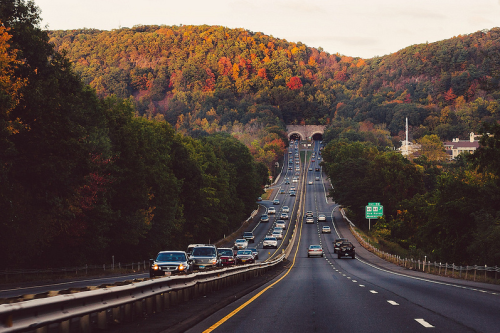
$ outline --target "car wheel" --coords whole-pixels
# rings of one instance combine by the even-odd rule
[[[150,271],[149,277],[152,278],[154,277],[154,274],[151,272]]]
[[[341,255],[339,253],[338,255],[338,259],[341,259]]]
[[[355,259],[355,254],[353,254],[352,257],[352,259]]]
[[[308,255],[308,259],[310,257],[309,253]]]

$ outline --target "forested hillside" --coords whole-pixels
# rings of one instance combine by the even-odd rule
[[[404,118],[408,115],[413,137],[417,139],[427,134],[437,134],[442,140],[467,136],[470,131],[478,132],[481,121],[493,122],[499,120],[500,40],[500,28],[458,36],[440,42],[410,46],[393,54],[370,59],[363,59],[329,53],[305,45],[242,29],[230,29],[218,26],[138,26],[110,31],[91,30],[50,31],[50,40],[58,51],[65,51],[73,63],[76,71],[101,96],[115,95],[122,98],[131,97],[138,112],[153,117],[160,114],[180,131],[196,135],[218,131],[237,132],[244,126],[263,124],[329,124],[332,119],[337,121],[350,119],[357,123],[365,121],[387,128],[392,136],[397,136],[404,128]]]
[[[120,262],[147,259],[163,249],[184,249],[190,243],[213,242],[238,227],[255,207],[255,200],[269,177],[266,166],[254,160],[248,147],[227,133],[216,133],[197,139],[179,134],[167,121],[137,116],[133,104],[113,96],[101,99],[73,71],[70,62],[49,44],[47,33],[39,27],[39,11],[32,1],[0,1],[0,263],[3,268],[30,268],[54,266],[71,266],[109,261],[112,255]]]

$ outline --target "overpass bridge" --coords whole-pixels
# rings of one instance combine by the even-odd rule
[[[328,126],[324,125],[286,125],[288,139],[309,140],[322,140],[324,131],[324,129]]]

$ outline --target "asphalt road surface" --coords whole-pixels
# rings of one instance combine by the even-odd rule
[[[431,275],[411,276],[409,272],[397,272],[398,268],[386,269],[387,263],[363,249],[349,232],[334,203],[325,196],[326,185],[324,177],[319,181],[314,180],[318,173],[314,169],[318,162],[309,162],[314,171],[307,171],[307,181],[312,180],[313,184],[306,186],[305,210],[313,210],[315,217],[315,224],[301,224],[300,242],[289,258],[293,263],[292,267],[283,274],[280,280],[273,281],[224,308],[186,332],[190,332],[368,332],[425,332],[430,330],[441,332],[500,332],[500,294],[498,287],[471,283],[443,278],[435,279]],[[339,233],[351,240],[357,249],[357,259],[337,259],[337,255],[333,255],[333,241]],[[307,247],[312,244],[322,244],[326,253],[325,257],[307,258]],[[332,234],[321,234],[321,227],[325,223],[332,227]],[[328,213],[327,221],[318,223],[316,219],[318,213]]]

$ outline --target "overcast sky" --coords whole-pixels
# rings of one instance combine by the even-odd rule
[[[109,30],[138,25],[219,25],[231,28],[242,28],[255,32],[259,32],[292,42],[300,42],[312,47],[322,47],[326,52],[365,58],[384,55],[395,52],[410,45],[438,41],[460,35],[500,26],[500,0],[322,0],[137,0],[34,0],[42,12],[42,26],[52,30],[61,30],[81,28],[94,28],[104,30]]]

